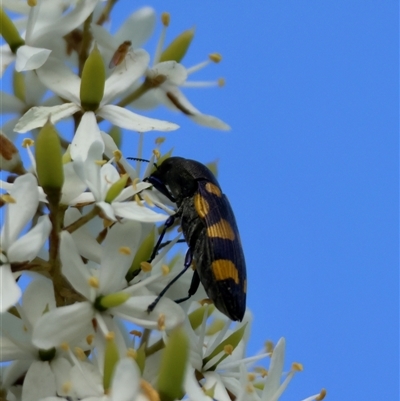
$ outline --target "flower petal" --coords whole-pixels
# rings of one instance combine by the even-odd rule
[[[120,28],[115,35],[115,38],[121,43],[128,38],[132,41],[132,47],[135,49],[142,45],[151,35],[154,29],[156,21],[156,16],[155,11],[152,7],[145,6],[136,11],[132,14],[125,20]]]
[[[139,206],[134,200],[129,202],[113,202],[112,205],[115,215],[131,220],[143,222],[158,222],[165,221],[168,216],[164,214],[158,213],[144,206]]]
[[[24,291],[22,301],[22,305],[27,318],[33,327],[36,322],[46,311],[55,309],[56,307],[53,285],[52,281],[36,273],[35,277]]]
[[[79,255],[90,260],[100,263],[101,259],[101,254],[102,250],[101,246],[91,234],[86,224],[75,231],[71,234],[78,251]],[[76,208],[68,208],[65,214],[64,221],[64,225],[67,226],[71,224],[83,216],[81,214]]]
[[[70,116],[80,109],[80,107],[73,103],[66,103],[61,105],[46,107],[42,106],[36,107],[38,106],[33,107],[26,112],[20,119],[13,130],[20,133],[25,133],[35,128],[43,127],[50,117],[51,122],[54,123],[60,120]]]
[[[0,314],[6,311],[18,301],[22,293],[20,288],[17,284],[12,274],[11,270],[11,266],[8,264],[3,264],[0,268]]]
[[[132,359],[128,358],[122,358],[118,363],[114,372],[112,382],[112,401],[128,401],[136,399],[137,395],[139,392],[140,377],[140,373],[139,369],[137,365]]]
[[[58,346],[64,342],[69,343],[84,339],[88,334],[92,332],[91,320],[94,315],[92,305],[88,302],[79,302],[72,305],[60,307],[45,314],[37,321],[33,331],[32,341],[35,346],[43,349],[47,349]]]
[[[29,401],[40,400],[47,396],[56,396],[56,388],[55,377],[52,371],[48,362],[34,361],[30,367],[24,379],[22,390],[22,401]]]
[[[81,120],[71,144],[70,150],[72,159],[75,159],[79,157],[83,160],[87,159],[90,146],[95,142],[103,143],[99,127],[98,127],[95,114],[92,112],[87,112],[83,114],[83,115]],[[102,152],[104,149],[104,143],[103,146]]]
[[[127,90],[131,85],[141,77],[142,77],[149,63],[150,57],[146,51],[142,49],[138,49],[125,57],[124,62],[120,64],[120,66],[115,68],[113,72],[105,83],[104,95],[100,105],[105,105],[120,94]]]
[[[8,250],[7,255],[10,261],[15,262],[19,262],[30,261],[34,259],[37,255],[45,242],[48,238],[51,230],[51,223],[49,217],[47,215],[39,217],[37,224],[27,233],[23,236],[12,243]]]
[[[1,234],[0,242],[3,250],[7,250],[14,242],[22,230],[35,214],[38,206],[39,200],[37,181],[33,175],[29,173],[21,176],[16,179],[14,184],[10,190],[10,194],[16,202],[7,204],[7,210]]]
[[[79,254],[72,236],[67,231],[63,231],[60,236],[60,254],[62,265],[62,272],[75,289],[88,299],[90,299],[91,291],[88,282],[91,276],[86,265],[84,264],[80,255]]]
[[[15,96],[5,92],[1,91],[0,94],[2,109],[2,114],[15,113],[20,113],[24,110],[25,106],[25,105],[20,99]]]
[[[75,171],[74,167],[74,163],[68,163],[63,165],[64,173],[64,183],[62,188],[62,192],[61,203],[64,204],[69,204],[70,201],[76,198],[86,190],[86,185],[78,176]]]
[[[39,40],[43,37],[52,33],[56,34],[59,36],[63,36],[80,26],[93,11],[99,0],[86,0],[84,1],[77,2],[76,6],[68,14],[64,15],[59,19],[55,21],[52,21],[45,26],[41,29],[35,31],[31,38],[31,41],[35,41]]]
[[[19,47],[17,51],[16,63],[15,68],[17,72],[32,70],[40,68],[47,60],[52,50],[42,48],[27,46],[29,45],[24,45]]]
[[[127,129],[140,132],[145,132],[153,130],[164,131],[170,131],[175,130],[180,127],[173,123],[161,120],[145,117],[132,112],[124,108],[114,105],[106,105],[97,110],[97,114],[117,126]]]
[[[266,401],[272,399],[276,391],[279,389],[281,381],[283,369],[285,349],[285,340],[282,336],[278,342],[275,347],[272,354],[270,364],[270,368],[265,383],[264,389],[261,397],[263,401]]]
[[[125,221],[121,223],[114,225],[110,230],[104,242],[104,246],[101,266],[99,278],[100,283],[99,292],[102,294],[107,294],[118,291],[126,285],[125,275],[130,267],[138,247],[141,236],[141,224],[133,221]],[[131,252],[128,254],[120,250],[123,247]]]
[[[148,306],[155,300],[155,296],[144,295],[142,296],[134,296],[129,299],[123,304],[115,308],[110,309],[110,312],[141,326],[144,328],[153,329],[159,329],[158,323],[161,316],[165,319],[163,329],[169,330],[175,327],[184,321],[185,315],[181,307],[173,301],[167,298],[162,298],[151,313],[147,311]]]
[[[176,85],[180,85],[184,83],[187,78],[187,73],[186,68],[182,65],[175,61],[166,61],[157,64],[147,72],[150,77],[155,76],[162,75],[166,77],[166,81],[170,84]]]
[[[58,59],[51,57],[47,61],[41,68],[36,71],[41,82],[49,89],[64,99],[66,99],[80,106],[80,78],[76,75],[64,64]]]

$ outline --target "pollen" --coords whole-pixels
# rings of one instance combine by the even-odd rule
[[[214,275],[217,281],[231,279],[233,279],[236,284],[239,284],[239,274],[237,269],[233,262],[229,260],[223,259],[218,259],[220,260],[213,261],[211,267]]]
[[[126,356],[134,360],[136,360],[137,356],[137,352],[136,350],[132,348],[128,348],[126,354]]]
[[[161,154],[159,150],[158,149],[154,149],[153,152],[154,155],[157,160],[161,157]]]
[[[297,362],[293,362],[292,365],[292,371],[296,371],[299,372],[303,371],[303,366],[302,364]]]
[[[152,386],[150,383],[143,379],[141,379],[140,383],[141,391],[144,393],[145,397],[151,401],[160,401],[160,397],[158,393]]]
[[[60,344],[60,348],[64,351],[68,351],[69,349],[70,348],[68,343],[67,342],[63,342]]]
[[[162,24],[166,27],[168,27],[170,23],[170,13],[166,12],[163,12],[161,15],[161,20]]]
[[[257,373],[260,374],[262,378],[266,377],[268,374],[268,370],[262,367],[257,367],[253,370]]]
[[[231,355],[232,354],[234,349],[232,345],[230,344],[228,344],[224,346],[224,351],[227,355]]]
[[[212,62],[217,63],[219,63],[222,59],[222,55],[218,53],[211,53],[210,55],[209,53],[209,58]]]
[[[105,160],[95,160],[95,164],[101,166],[102,166],[108,162]]]
[[[248,373],[247,377],[248,381],[252,382],[256,379],[256,375],[253,373]]]
[[[325,397],[327,393],[326,389],[323,388],[320,393],[315,399],[317,401],[322,401]]]
[[[90,345],[92,344],[95,336],[92,334],[91,334],[87,336],[86,339],[87,344]]]
[[[218,197],[221,197],[222,195],[221,190],[216,185],[211,183],[212,182],[208,182],[205,186],[206,191],[215,195]]]
[[[115,338],[115,333],[111,331],[109,332],[105,335],[105,339],[108,341],[113,341]]]
[[[165,330],[165,316],[164,314],[160,314],[158,318],[157,324],[158,326],[158,330],[163,331]]]
[[[124,255],[130,255],[131,253],[131,251],[129,247],[125,246],[121,246],[118,251],[120,251],[118,252]]]
[[[114,152],[113,150],[113,155],[115,159],[116,162],[120,161],[120,160],[122,157],[122,152],[119,150],[115,150]]]
[[[265,346],[266,352],[270,354],[271,355],[272,355],[274,347],[274,345],[272,341],[271,340],[268,340],[265,342]]]
[[[77,356],[79,360],[83,361],[87,359],[87,358],[82,348],[78,347],[75,347],[74,350],[75,355]]]
[[[88,282],[89,286],[93,288],[99,288],[99,279],[97,277],[91,276],[90,278],[89,276]]]
[[[220,87],[224,87],[226,83],[225,78],[219,78],[217,81],[217,85]]]
[[[144,261],[140,263],[141,268],[143,272],[150,272],[152,269],[152,265],[148,262]]]
[[[207,228],[207,233],[208,237],[225,239],[233,241],[235,238],[235,234],[231,226],[227,220],[221,219],[221,220]]]
[[[142,337],[142,332],[138,330],[131,330],[129,333],[134,336],[140,338]]]
[[[155,141],[155,144],[160,145],[164,143],[166,139],[165,137],[157,137]]]
[[[68,381],[62,384],[62,390],[64,394],[66,394],[70,393],[70,392],[72,388],[72,383],[69,381]]]
[[[34,141],[33,140],[29,138],[25,138],[22,143],[22,147],[26,148],[29,147],[33,146],[34,145]]]
[[[16,202],[16,201],[12,196],[8,194],[5,194],[1,196],[1,199],[6,203],[15,204]]]
[[[161,268],[163,276],[165,276],[169,274],[170,270],[168,266],[169,265],[163,264]]]

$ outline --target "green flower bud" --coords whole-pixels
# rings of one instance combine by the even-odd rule
[[[81,105],[85,111],[96,111],[103,97],[106,76],[104,63],[101,55],[96,45],[89,55],[83,67],[80,90],[80,95]]]
[[[126,276],[126,279],[129,283],[135,276],[135,272],[140,269],[141,262],[149,260],[154,247],[156,234],[154,229],[152,229],[147,237],[144,239],[136,253],[130,268]]]
[[[122,148],[121,147],[122,141],[122,133],[120,128],[116,126],[112,126],[112,127],[109,132],[109,134],[114,141],[118,149]]]
[[[224,351],[226,346],[231,346],[233,350],[235,349],[243,337],[246,329],[247,323],[243,325],[243,326],[233,333],[218,345],[210,355],[203,359],[203,366],[209,361],[213,358],[220,353]],[[229,355],[225,352],[221,357],[218,362],[215,363],[212,367],[207,370],[211,371],[215,369],[219,363],[225,359]]]
[[[37,137],[35,147],[36,166],[39,183],[48,197],[49,201],[53,203],[58,203],[61,190],[64,180],[61,145],[58,133],[52,123],[49,120],[40,131]]]
[[[8,44],[12,52],[15,53],[19,47],[25,44],[25,41],[21,37],[17,29],[11,20],[4,11],[2,7],[0,7],[0,34]]]
[[[115,293],[104,296],[99,298],[98,304],[103,308],[105,308],[102,310],[108,310],[106,309],[116,307],[126,302],[130,297],[130,295],[126,293],[122,292],[117,292],[119,293]]]
[[[110,389],[112,378],[115,368],[115,367],[119,360],[119,354],[117,346],[114,340],[114,333],[108,333],[108,337],[106,338],[106,342],[104,360],[103,386],[106,393]]]
[[[25,102],[25,80],[24,76],[25,75],[20,72],[14,71],[13,74],[13,91],[16,97],[20,99],[23,102]]]
[[[207,312],[207,317],[208,317],[212,314],[215,309],[215,305],[203,305],[202,307],[198,308],[194,311],[188,315],[188,318],[192,328],[195,330],[201,325],[204,318],[204,316]]]
[[[170,61],[175,61],[180,62],[185,55],[191,43],[194,36],[194,30],[193,28],[183,32],[175,38],[165,50],[161,54],[159,62]]]
[[[124,174],[122,177],[112,184],[107,193],[105,198],[105,202],[110,203],[118,196],[125,187],[129,176],[128,174]]]
[[[183,388],[183,384],[189,353],[189,341],[187,336],[182,327],[178,327],[172,331],[163,353],[161,363],[157,385],[157,389],[160,395],[161,401],[171,401],[182,398],[184,394]]]

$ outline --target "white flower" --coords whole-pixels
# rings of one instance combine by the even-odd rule
[[[126,109],[109,103],[142,76],[148,64],[149,56],[144,50],[137,49],[133,58],[126,57],[125,68],[116,68],[105,83],[103,98],[96,112],[89,111],[84,113],[71,144],[71,157],[74,159],[80,156],[85,160],[90,145],[96,140],[102,142],[102,137],[96,120],[96,116],[103,118],[122,128],[140,132],[144,132],[152,130],[169,131],[179,128],[176,124],[141,116]],[[44,66],[37,70],[38,76],[42,83],[62,98],[71,102],[51,107],[33,107],[21,118],[15,127],[15,131],[23,133],[35,128],[42,127],[50,117],[53,123],[70,116],[81,109],[80,96],[80,90],[81,80],[59,60],[50,58]]]
[[[94,317],[102,333],[107,334],[109,330],[102,316],[115,315],[144,327],[155,329],[159,328],[161,315],[166,329],[176,326],[183,320],[183,311],[179,306],[169,299],[162,299],[152,313],[147,313],[147,306],[154,300],[154,296],[148,295],[142,295],[146,281],[129,288],[128,295],[134,295],[118,306],[104,310],[98,303],[101,298],[107,295],[123,292],[127,285],[125,276],[131,264],[139,244],[140,234],[140,222],[127,221],[115,225],[111,228],[104,242],[104,246],[101,258],[101,266],[98,270],[92,269],[82,261],[70,233],[62,232],[61,236],[60,253],[62,264],[62,273],[77,291],[85,297],[87,301],[79,302],[69,306],[61,307],[44,315],[36,326],[33,335],[33,341],[36,346],[43,348],[50,348],[65,342],[69,343],[83,336],[82,330]],[[139,294],[135,296],[135,292]]]
[[[7,45],[3,45],[0,50],[1,57],[6,59],[6,62],[2,62],[2,69],[16,57],[16,71],[23,71],[36,69],[42,66],[47,60],[52,50],[61,49],[66,46],[61,41],[63,36],[80,26],[92,12],[99,0],[87,0],[80,2],[72,11],[67,14],[63,14],[63,1],[57,0],[45,1],[39,0],[37,5],[30,8],[25,35],[25,44],[19,47],[15,57]]]
[[[51,394],[64,394],[63,385],[67,380],[68,374],[71,367],[68,356],[61,348],[45,350],[37,348],[32,342],[32,332],[38,320],[46,311],[56,309],[52,282],[41,275],[29,273],[33,280],[24,292],[21,305],[16,305],[20,318],[8,313],[2,314],[2,337],[0,337],[0,362],[13,361],[5,370],[3,382],[4,388],[8,388],[23,375],[27,375],[23,387],[23,399],[31,400],[38,399]],[[89,349],[86,343],[85,349]],[[40,382],[41,386],[36,385]]]
[[[211,54],[207,61],[198,64],[187,69],[181,64],[175,61],[159,61],[162,54],[162,49],[164,45],[166,27],[164,25],[156,51],[153,62],[153,66],[148,68],[146,72],[146,80],[153,88],[142,96],[137,100],[133,102],[133,105],[144,108],[152,108],[161,103],[173,110],[179,111],[198,124],[208,127],[223,130],[230,130],[229,125],[214,116],[204,114],[194,107],[180,89],[180,87],[206,87],[215,86],[219,83],[201,82],[188,82],[187,79],[189,75],[205,67],[211,62],[220,62],[220,55]]]
[[[96,204],[110,220],[116,221],[117,217],[144,222],[157,222],[164,221],[167,216],[156,212],[133,201],[126,200],[151,185],[147,183],[138,183],[135,189],[130,185],[122,190],[120,194],[111,202],[107,202],[106,199],[110,187],[121,178],[116,168],[111,164],[112,159],[107,163],[101,166],[96,161],[101,158],[103,144],[97,141],[91,144],[88,152],[88,156],[84,162],[80,156],[74,161],[73,166],[78,177],[86,184],[90,191],[84,193],[80,196],[76,197],[70,204],[79,204],[96,202]]]
[[[4,223],[1,229],[0,244],[1,251],[0,282],[1,286],[0,291],[0,312],[4,312],[16,302],[22,293],[11,272],[11,263],[16,262],[29,262],[35,258],[49,235],[51,228],[51,224],[47,215],[40,217],[36,225],[23,235],[19,237],[20,233],[36,214],[39,202],[39,197],[36,178],[31,174],[26,174],[17,178],[9,193],[10,198],[6,198],[8,201],[5,213]]]
[[[155,26],[155,12],[153,8],[147,6],[141,8],[130,15],[123,23],[117,32],[112,35],[103,27],[97,24],[92,24],[91,29],[94,38],[99,47],[106,62],[106,66],[110,61],[115,51],[123,42],[129,40],[131,43],[131,49],[137,49],[149,38],[153,31]],[[131,54],[127,57],[134,57]]]

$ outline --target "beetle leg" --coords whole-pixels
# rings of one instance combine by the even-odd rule
[[[161,233],[156,244],[150,257],[148,261],[148,263],[151,263],[159,250],[160,246],[168,228],[169,228],[173,225],[175,220],[176,214],[171,216],[166,220],[163,230]]]
[[[153,302],[148,306],[147,310],[149,313],[153,311],[155,307],[162,297],[173,284],[185,273],[190,266],[192,262],[192,253],[190,249],[188,249],[187,254],[186,252],[184,267],[182,271],[168,283],[165,287],[159,294]],[[179,301],[182,303],[183,299]],[[191,290],[192,288],[192,284],[190,288]],[[190,296],[185,299],[188,299],[191,295]],[[192,282],[193,284],[193,280],[192,278]],[[197,286],[198,288],[198,283]]]
[[[200,282],[200,278],[196,270],[194,270],[194,272],[191,283],[188,293],[188,296],[174,301],[177,303],[181,303],[187,300],[196,293],[199,287]]]

